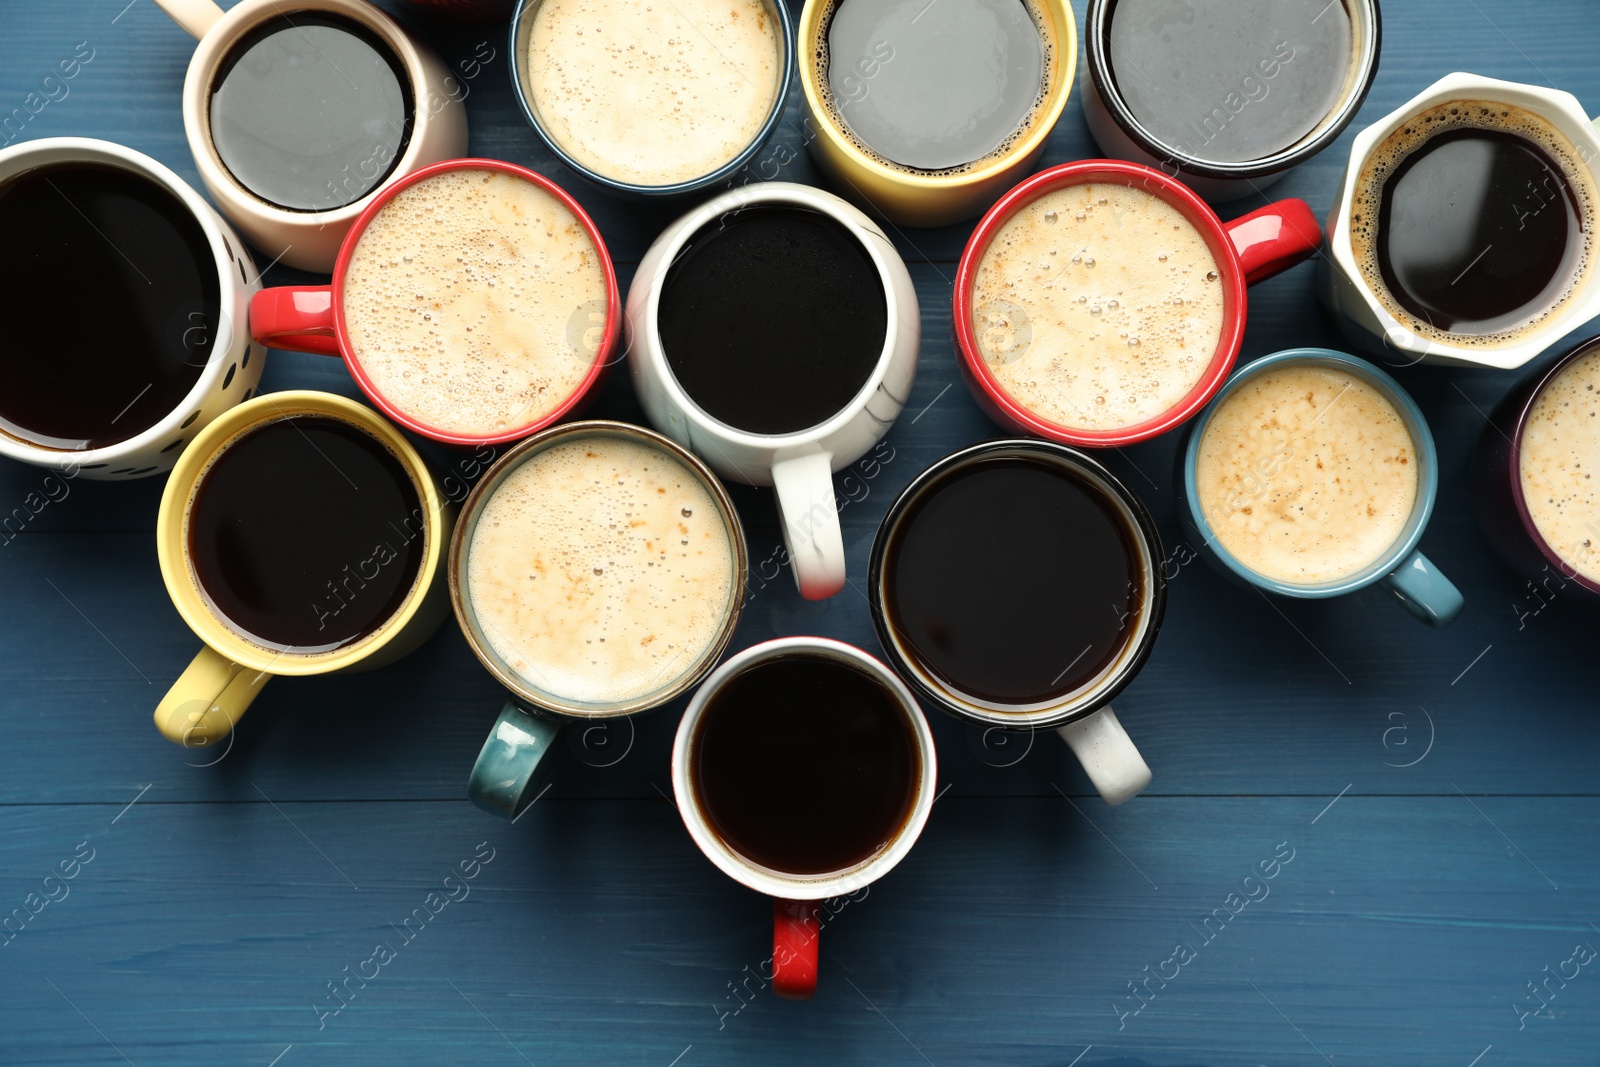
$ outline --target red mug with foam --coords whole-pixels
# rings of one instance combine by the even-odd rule
[[[1004,428],[1080,447],[1117,447],[1153,438],[1182,424],[1206,405],[1233,369],[1245,331],[1248,284],[1270,277],[1317,253],[1323,234],[1307,203],[1299,199],[1280,200],[1225,224],[1192,189],[1157,169],[1134,163],[1090,159],[1051,167],[1018,184],[985,214],[966,245],[954,284],[953,327],[963,375],[980,407]],[[1209,358],[1195,358],[1166,339],[1181,328]],[[1160,305],[1181,304],[1183,292],[1198,296],[1183,313]],[[1220,304],[1220,329],[1207,324]],[[987,257],[997,237],[1004,245]]]
[[[330,285],[276,287],[255,292],[250,305],[250,329],[256,341],[273,347],[341,357],[367,398],[393,422],[426,438],[461,446],[497,444],[524,438],[578,411],[593,394],[616,355],[621,327],[621,303],[612,261],[595,224],[572,197],[546,177],[508,162],[458,158],[422,168],[382,190],[352,225],[340,248]]]

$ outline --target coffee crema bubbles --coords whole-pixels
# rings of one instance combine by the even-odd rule
[[[1547,544],[1575,571],[1591,581],[1600,582],[1600,485],[1592,477],[1600,465],[1600,352],[1590,352],[1561,370],[1541,391],[1530,411],[1521,436],[1518,471],[1523,497],[1533,523]]]

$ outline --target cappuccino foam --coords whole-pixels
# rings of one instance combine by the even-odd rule
[[[521,177],[493,170],[459,170],[439,174],[405,189],[388,202],[361,234],[343,282],[343,312],[353,353],[379,393],[407,415],[435,429],[465,434],[497,434],[533,424],[563,404],[587,377],[596,358],[606,309],[607,287],[600,254],[577,217],[550,193]]]
[[[1600,582],[1600,485],[1592,477],[1600,467],[1600,352],[1591,352],[1568,365],[1541,391],[1530,412],[1522,434],[1518,469],[1524,500],[1535,525],[1545,542],[1581,576]]]
[[[1401,413],[1383,393],[1351,373],[1313,364],[1284,366],[1260,374],[1231,392],[1209,420],[1198,447],[1195,475],[1198,504],[1221,546],[1244,566],[1266,578],[1295,585],[1320,585],[1358,574],[1381,558],[1402,537],[1416,504],[1418,477],[1415,445]]]
[[[645,443],[617,437],[593,436],[552,446],[527,458],[496,487],[478,518],[466,559],[467,592],[480,628],[497,655],[532,687],[566,701],[619,704],[657,692],[693,669],[718,638],[735,597],[735,551],[727,525],[713,495],[698,474],[669,453]]]
[[[528,45],[526,87],[544,128],[572,158],[595,173],[617,181],[646,186],[668,185],[708,175],[733,160],[754,140],[768,118],[784,76],[779,31],[760,0],[543,0],[534,15]]]
[[[971,300],[979,350],[994,379],[1012,399],[1039,417],[1067,428],[1103,431],[1138,425],[1173,408],[1197,385],[1214,359],[1222,334],[1224,297],[1216,263],[1204,237],[1177,209],[1155,195],[1125,185],[1094,183],[1055,189],[1021,208],[999,228],[978,264]]]

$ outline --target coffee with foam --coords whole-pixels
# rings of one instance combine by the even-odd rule
[[[1155,418],[1177,405],[1201,380],[1216,354],[1222,336],[1224,297],[1216,261],[1202,234],[1176,208],[1149,192],[1116,183],[1091,183],[1052,190],[1019,209],[996,231],[977,268],[971,299],[979,350],[996,383],[1017,403],[1042,419],[1072,429],[1103,431],[1133,426]]]
[[[703,177],[729,163],[755,140],[768,118],[785,76],[780,31],[761,0],[542,0],[532,17],[523,85],[544,129],[577,163],[606,178],[634,185],[663,186]]]
[[[537,423],[566,402],[592,371],[605,318],[608,290],[601,253],[578,218],[553,195],[526,179],[494,169],[463,169],[437,174],[401,191],[381,209],[359,236],[343,280],[343,316],[353,354],[377,391],[403,413],[434,429],[469,435],[495,435]]]
[[[1245,567],[1269,579],[1295,585],[1320,585],[1357,575],[1383,557],[1404,534],[1419,494],[1416,445],[1400,411],[1380,390],[1349,372],[1316,364],[1290,365],[1264,371],[1231,391],[1210,418],[1199,443],[1195,472],[1197,500],[1221,547]]]
[[[1590,352],[1565,367],[1540,391],[1522,430],[1518,471],[1524,501],[1534,524],[1545,541],[1576,573],[1600,583],[1600,484],[1592,476],[1600,467],[1600,352]]]
[[[563,700],[594,704],[621,704],[663,690],[695,668],[718,639],[734,606],[737,585],[734,542],[717,500],[700,475],[661,447],[619,436],[594,435],[551,446],[528,457],[495,488],[478,517],[465,562],[466,592],[480,628],[495,653],[532,688]]]

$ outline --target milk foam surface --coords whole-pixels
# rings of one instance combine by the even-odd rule
[[[1313,365],[1293,365],[1265,372],[1236,389],[1211,416],[1199,445],[1195,477],[1199,506],[1222,547],[1246,567],[1270,579],[1296,585],[1321,585],[1357,574],[1382,557],[1403,534],[1416,503],[1418,480],[1415,444],[1398,409],[1372,385],[1341,370]]]
[[[599,252],[576,216],[551,194],[525,179],[498,171],[462,170],[438,174],[404,190],[390,200],[360,235],[344,279],[343,310],[353,352],[380,394],[406,414],[433,428],[465,434],[495,434],[535,423],[565,402],[589,374],[598,351],[608,292]]]
[[[570,156],[594,172],[617,181],[646,186],[668,185],[708,175],[733,159],[752,142],[765,123],[786,72],[781,69],[779,31],[760,0],[543,0],[533,17],[527,57],[527,86],[543,127]]]
[[[467,592],[480,627],[498,656],[533,688],[563,699],[594,703],[620,703],[656,692],[691,670],[717,638],[735,596],[734,550],[728,529],[710,491],[694,472],[671,454],[641,442],[615,437],[590,437],[552,446],[526,459],[496,489],[481,511],[466,559]]]
[[[1155,195],[1125,185],[1096,183],[1065,187],[1046,194],[1016,212],[995,234],[976,271],[971,302],[981,356],[998,383],[1017,403],[1049,422],[1076,429],[1109,430],[1139,424],[1167,412],[1196,386],[1214,358],[1222,333],[1224,297],[1216,262],[1202,235],[1179,211]]]
[[[1521,440],[1519,474],[1524,500],[1536,527],[1549,546],[1582,576],[1600,582],[1600,483],[1592,477],[1600,468],[1600,353],[1589,353],[1564,368],[1541,392],[1529,414]]]

